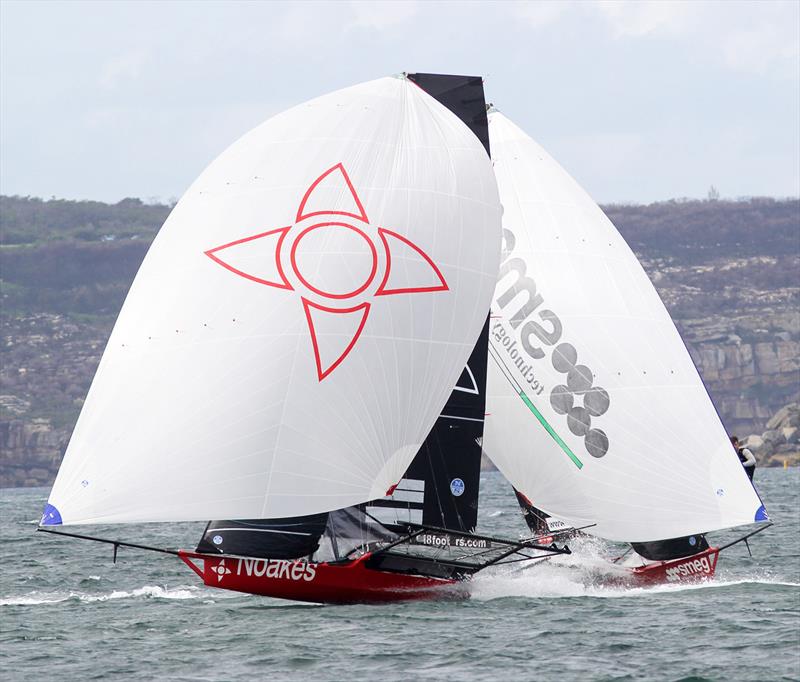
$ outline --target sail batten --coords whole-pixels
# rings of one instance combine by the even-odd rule
[[[42,523],[92,523],[302,517],[381,498],[402,476],[430,430],[465,365],[484,324],[500,257],[500,207],[491,165],[482,142],[454,114],[407,79],[386,78],[332,93],[278,115],[244,136],[209,166],[175,207],[144,260],[110,338],[49,499],[54,514]]]
[[[755,522],[761,503],[731,448],[724,429],[674,324],[636,257],[604,214],[580,187],[543,149],[498,111],[489,115],[489,130],[495,170],[503,207],[504,252],[492,308],[488,381],[485,450],[513,486],[545,512],[575,525],[595,524],[588,532],[613,540],[644,542],[678,537]]]

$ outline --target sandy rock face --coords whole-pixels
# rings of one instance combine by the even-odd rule
[[[751,435],[742,441],[743,446],[749,449],[757,456],[760,451],[764,448],[764,440],[761,436],[757,435]]]
[[[705,338],[698,329],[681,327],[691,355],[719,410],[726,427],[735,433],[750,432],[763,428],[773,430],[782,426],[800,427],[800,416],[790,408],[797,403],[781,406],[787,400],[796,400],[800,370],[800,342],[795,339],[775,336],[769,341],[745,341],[733,334],[724,335],[728,328],[720,327],[719,338]],[[783,423],[787,415],[797,423]]]
[[[744,440],[744,444],[754,453],[760,466],[784,466],[784,461],[791,465],[800,465],[800,404],[792,403],[780,409],[767,423],[767,430],[760,435],[750,435]]]
[[[51,486],[68,441],[69,433],[66,429],[53,429],[49,421],[42,419],[37,419],[31,422],[25,422],[21,420],[0,420],[0,487]]]
[[[767,422],[766,427],[769,431],[780,428],[793,427],[800,427],[800,404],[796,403],[792,403],[782,408]]]

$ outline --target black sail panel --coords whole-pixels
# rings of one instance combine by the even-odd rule
[[[643,543],[631,543],[633,550],[638,554],[646,559],[653,561],[666,561],[690,556],[707,550],[709,545],[704,535],[700,534],[690,536]]]
[[[549,515],[543,511],[535,507],[524,495],[514,488],[514,491],[524,519],[529,529],[534,536],[539,536],[549,533],[549,528],[547,522]]]
[[[233,521],[229,520],[215,520],[209,522],[197,547],[198,552],[231,554],[252,557],[280,559],[295,559],[311,555],[319,546],[320,538],[325,530],[328,519],[327,512],[308,516],[278,519],[246,520]]]
[[[477,76],[448,75],[424,73],[413,73],[407,75],[408,79],[415,83],[445,106],[463,121],[477,137],[490,156],[487,112],[482,77]]]
[[[404,476],[391,495],[364,505],[368,514],[390,527],[397,529],[404,523],[414,523],[467,532],[473,531],[477,522],[483,428],[485,412],[485,393],[487,362],[488,320],[458,382],[434,426]]]

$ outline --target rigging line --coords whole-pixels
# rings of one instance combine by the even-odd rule
[[[436,506],[438,507],[440,522],[443,527],[447,527],[445,516],[445,512],[442,503],[442,499],[440,493],[440,486],[436,485],[437,479],[433,459],[433,454],[430,448],[427,448],[426,457],[426,461],[428,472],[433,483],[433,493],[435,496]],[[445,476],[449,478],[449,473],[444,458],[441,446],[441,440],[437,431],[434,429],[431,434],[435,440],[434,444],[439,454],[442,466]],[[459,522],[460,529],[465,528],[457,509],[455,509]],[[423,511],[423,521],[424,519],[424,509]]]
[[[240,524],[235,528],[240,529],[248,528],[257,529],[267,527],[275,527],[275,524],[279,524],[278,527],[283,528],[294,528],[292,527],[306,528],[309,523],[309,517],[326,515],[330,512],[322,512],[322,513],[296,517],[279,518],[271,519],[243,520],[236,521],[230,520],[224,521],[218,519],[217,523],[225,523],[227,522]]]
[[[538,557],[534,559],[527,565],[518,567],[518,572],[520,572],[537,566],[539,564],[537,562],[542,562],[553,559],[557,555],[548,555],[546,556]]]
[[[547,517],[544,512],[533,506],[530,506],[526,511],[540,521],[547,523],[546,522]]]
[[[533,542],[540,538],[549,537],[554,537],[583,530],[594,527],[598,524],[593,523],[577,527],[567,528],[559,531],[549,532],[545,535],[533,536],[527,539],[524,539],[520,542]]]
[[[633,547],[629,546],[627,550],[621,555],[612,560],[612,564],[613,562],[615,564],[619,562],[632,551],[633,551]]]
[[[480,419],[467,417],[459,416],[444,414],[440,414],[439,418],[444,419],[448,419],[468,421],[482,423],[484,423],[485,419]]]
[[[531,556],[525,555],[520,553],[521,558],[510,559],[501,561],[495,565],[502,565],[525,562],[534,561],[538,561],[546,559],[551,559],[554,555],[551,554],[535,556]]]
[[[749,538],[765,530],[773,525],[773,523],[769,523],[741,537],[740,538],[718,548],[720,552],[740,542],[745,541]]]
[[[490,560],[478,569],[476,573],[490,566],[498,564],[508,557],[520,552],[521,549],[535,549],[551,553],[551,557],[557,554],[571,554],[570,550],[566,546],[562,549],[553,546],[549,547],[545,547],[537,545],[519,545],[511,549]]]
[[[531,540],[521,541],[517,544],[513,553],[519,554],[522,556],[528,556],[523,554],[523,550],[528,549],[539,550],[551,553],[562,553],[566,554],[571,553],[566,546],[563,549],[558,547],[554,544],[546,546],[536,543],[535,538]],[[490,546],[482,551],[471,553],[471,558],[481,557],[500,549],[496,546],[492,547]],[[505,553],[498,559],[501,559],[512,554]],[[537,557],[528,557],[532,559]]]
[[[369,503],[363,503],[363,505],[357,505],[362,510],[363,514],[371,519],[385,530],[390,533],[396,533],[392,530],[390,528],[367,511],[366,506]],[[409,508],[410,511],[410,505]]]
[[[459,524],[460,531],[469,531],[460,512],[459,507],[454,496],[448,498],[454,510]],[[452,474],[446,460],[443,447],[439,447],[438,454],[447,480],[443,482],[447,484]],[[441,509],[441,499],[439,495],[440,486],[435,486],[437,497],[439,500]],[[433,464],[431,461],[431,470],[432,476],[436,476],[433,468]],[[441,488],[442,492],[449,489],[449,485]],[[442,511],[442,520],[444,526],[444,514]],[[437,433],[437,442],[440,438]],[[478,458],[481,456],[478,453]]]
[[[445,491],[445,489],[449,490],[448,482],[452,474],[448,466],[440,434],[437,433],[436,437],[437,451],[436,455],[440,461],[441,469],[445,475],[445,479],[442,486],[438,485],[434,486],[434,490],[440,510],[442,526],[447,527],[444,510],[442,507],[443,502],[446,507],[449,502],[453,510],[458,521],[458,526],[460,530],[466,530],[466,526],[458,508],[455,498],[451,495],[443,501],[441,496]],[[436,480],[436,474],[433,459],[433,453],[429,453],[429,462],[432,478]]]
[[[99,542],[112,545],[116,548],[121,546],[168,554],[177,556],[181,556],[180,552],[176,550],[172,550],[145,545],[110,539],[72,533],[63,531],[59,531],[38,527],[35,531],[56,535]]]
[[[579,470],[584,466],[581,460],[577,457],[549,423],[539,410],[535,406],[530,398],[515,379],[508,368],[496,349],[494,349],[490,340],[489,344],[490,354],[493,360],[497,363],[503,374],[516,391],[523,402],[551,437],[576,466]]]
[[[205,537],[205,536],[209,531],[213,522],[214,521],[210,520],[207,523],[205,528],[201,536],[201,539]]]
[[[224,528],[216,528],[212,529],[214,532],[223,531],[260,532],[269,533],[288,534],[304,536],[310,536],[315,535],[315,533],[294,531],[273,529],[249,527],[242,527],[238,528],[232,527],[228,527]]]
[[[377,556],[385,553],[396,546],[404,543],[408,543],[413,539],[427,530],[423,527],[403,535],[396,540],[383,547],[378,549],[373,552],[373,556]]]

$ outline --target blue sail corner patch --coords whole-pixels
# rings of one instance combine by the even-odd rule
[[[40,525],[43,526],[62,525],[62,518],[58,509],[54,506],[48,503],[45,507],[41,518]]]
[[[754,520],[757,522],[762,521],[768,521],[769,517],[767,513],[764,505],[762,504],[756,512]]]

